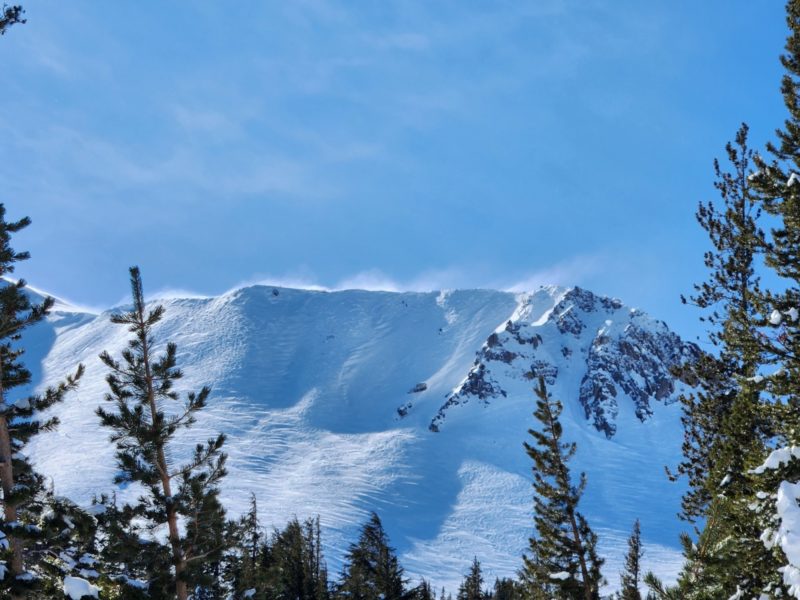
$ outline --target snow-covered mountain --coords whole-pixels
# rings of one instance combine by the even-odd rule
[[[475,555],[483,562],[488,580],[516,572],[532,531],[531,463],[522,446],[534,424],[532,378],[544,375],[554,396],[563,400],[565,435],[579,444],[572,468],[587,471],[589,483],[581,507],[602,540],[607,578],[615,586],[632,521],[640,517],[646,548],[645,564],[669,579],[679,566],[678,535],[682,527],[676,516],[682,487],[667,481],[663,467],[679,461],[681,436],[677,398],[684,386],[670,375],[670,368],[699,352],[641,311],[581,289],[548,287],[524,294],[485,290],[420,293],[351,291],[324,292],[253,285],[215,298],[165,299],[166,316],[155,332],[159,343],[177,342],[186,392],[210,384],[213,398],[193,431],[174,449],[174,459],[216,431],[228,433],[229,473],[222,496],[232,513],[245,510],[252,491],[268,524],[281,526],[291,517],[321,516],[330,567],[336,572],[341,555],[370,511],[378,511],[411,579],[421,576],[454,590]],[[96,357],[103,349],[118,355],[128,340],[126,328],[109,323],[110,312],[89,315],[60,302],[47,322],[39,325],[24,339],[37,387],[55,380],[83,361],[88,370],[79,391],[55,409],[62,423],[57,431],[39,436],[27,450],[60,493],[82,502],[113,488],[114,452],[94,413],[105,395],[105,369]],[[119,489],[120,497],[135,496],[135,489]]]

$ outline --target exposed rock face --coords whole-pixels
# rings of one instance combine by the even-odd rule
[[[548,385],[554,385],[561,372],[569,371],[580,380],[579,401],[589,421],[609,438],[614,435],[621,402],[631,402],[636,416],[643,422],[653,414],[653,402],[671,403],[677,400],[679,383],[673,372],[675,368],[698,357],[700,352],[696,345],[684,342],[662,322],[652,319],[638,309],[626,309],[619,300],[598,296],[579,287],[565,292],[548,313],[533,320],[524,299],[514,317],[487,338],[466,378],[448,397],[430,424],[431,431],[439,431],[451,407],[473,401],[488,403],[506,397],[507,393],[500,382],[511,379],[544,377]]]
[[[466,379],[459,387],[458,393],[451,394],[432,421],[429,427],[430,431],[439,432],[439,422],[444,420],[445,414],[450,407],[467,402],[473,398],[488,404],[489,399],[508,395],[493,378],[485,363],[477,359],[475,365],[469,373]],[[482,352],[483,356],[495,356],[493,352],[486,353]],[[493,358],[486,358],[486,362],[492,362]]]
[[[643,421],[652,415],[651,401],[674,402],[677,379],[670,370],[699,357],[699,350],[695,344],[684,343],[661,322],[656,322],[656,329],[644,326],[636,314],[616,338],[600,334],[592,341],[587,358],[587,372],[581,383],[580,400],[585,409],[587,417],[594,421],[595,426],[610,436],[614,433],[613,421],[617,413],[617,392],[618,388],[633,401],[637,418]]]

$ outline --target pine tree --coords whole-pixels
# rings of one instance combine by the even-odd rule
[[[15,24],[23,24],[27,22],[23,17],[25,10],[19,5],[15,5],[9,6],[4,3],[0,9],[0,36],[5,34],[8,28]]]
[[[695,294],[688,301],[707,312],[701,319],[709,324],[708,339],[718,351],[718,355],[703,354],[697,363],[686,366],[683,376],[695,384],[698,391],[683,398],[685,435],[683,448],[685,458],[678,468],[676,474],[688,476],[689,489],[684,496],[681,516],[690,521],[705,517],[710,502],[719,492],[719,482],[730,472],[742,472],[741,465],[719,462],[720,445],[724,439],[736,431],[725,431],[724,420],[731,414],[733,405],[740,391],[739,379],[754,377],[761,361],[761,347],[757,325],[763,305],[763,296],[756,271],[757,261],[767,245],[764,234],[758,226],[760,211],[757,198],[750,186],[749,175],[754,154],[747,146],[748,127],[743,124],[737,133],[735,143],[725,147],[733,172],[724,172],[718,161],[714,160],[715,186],[721,195],[720,207],[711,202],[700,204],[696,216],[699,224],[708,234],[712,249],[705,253],[704,261],[709,273],[708,280],[695,286]],[[742,438],[754,436],[764,438],[763,423],[753,422],[742,431]]]
[[[401,600],[405,594],[403,573],[393,548],[389,547],[388,539],[378,515],[372,512],[369,520],[364,524],[358,541],[351,545],[345,559],[345,563],[338,589],[338,597],[350,600]]]
[[[599,598],[599,590],[604,581],[600,572],[603,561],[596,553],[597,538],[584,517],[577,509],[580,498],[586,486],[586,474],[581,474],[578,485],[573,484],[567,463],[576,451],[576,444],[562,441],[562,428],[559,418],[562,408],[561,403],[551,398],[546,389],[544,379],[540,378],[535,392],[537,397],[535,416],[542,430],[528,430],[536,445],[525,444],[525,449],[534,462],[533,472],[534,476],[535,503],[534,516],[536,536],[530,539],[530,555],[523,556],[524,566],[519,576],[530,597],[595,600]]]
[[[39,522],[47,524],[40,529],[51,531],[47,543],[47,556],[38,564],[40,589],[34,593],[34,597],[62,597],[65,578],[80,579],[88,586],[104,591],[103,570],[99,562],[98,550],[96,540],[96,521],[93,516],[66,498],[55,496],[51,489],[45,493],[45,518]]]
[[[270,547],[268,566],[266,570],[266,586],[272,597],[299,600],[326,600],[328,593],[327,571],[322,557],[319,519],[308,519],[302,524],[294,517],[283,530],[274,534]]]
[[[197,446],[190,461],[182,466],[174,466],[168,458],[171,442],[178,431],[192,426],[197,412],[206,406],[210,390],[206,386],[197,393],[189,393],[183,406],[178,405],[179,396],[172,387],[183,375],[176,366],[177,346],[167,342],[164,354],[156,356],[153,329],[164,315],[163,306],[146,309],[139,269],[134,267],[130,269],[133,303],[131,311],[111,316],[112,323],[125,325],[134,335],[120,362],[105,351],[99,358],[110,370],[107,380],[110,390],[105,399],[114,406],[114,410],[96,409],[102,425],[112,430],[111,439],[116,445],[119,473],[114,483],[139,483],[146,491],[134,508],[133,517],[149,529],[166,527],[169,557],[174,573],[156,571],[150,594],[187,600],[189,588],[200,582],[191,580],[197,574],[194,565],[221,550],[218,535],[221,507],[217,501],[218,485],[225,474],[225,455],[221,450],[226,437],[222,434]],[[178,523],[184,518],[187,524],[186,532],[182,533]],[[164,556],[160,548],[154,552],[154,558]]]
[[[104,495],[95,499],[92,512],[97,520],[97,544],[99,548],[99,560],[103,570],[102,588],[106,590],[109,598],[124,598],[128,600],[160,599],[167,597],[160,592],[169,586],[168,574],[172,566],[168,549],[163,545],[146,537],[149,533],[147,526],[138,519],[135,508],[126,504],[119,504],[115,495],[109,496]]]
[[[457,596],[457,600],[483,600],[484,594],[482,589],[483,579],[480,563],[475,556],[471,565],[469,573],[465,577],[459,589]]]
[[[641,532],[639,519],[637,519],[634,524],[633,530],[628,541],[628,552],[626,556],[625,569],[620,575],[620,587],[619,600],[642,600],[641,594],[639,588],[642,576],[640,562],[644,554],[644,551],[641,544]]]
[[[216,486],[207,489],[204,481],[198,478],[190,484],[187,497],[186,538],[187,546],[185,554],[196,559],[187,563],[187,580],[192,582],[192,600],[215,600],[224,598],[226,585],[223,575],[222,562],[225,550],[235,543],[235,524],[226,520],[226,513],[218,498],[219,490]]]
[[[703,527],[696,530],[697,544],[684,544],[687,559],[678,586],[685,598],[714,598],[735,593],[758,594],[764,584],[764,573],[770,571],[770,557],[759,541],[761,530],[749,510],[756,492],[749,470],[763,459],[772,427],[758,386],[753,383],[764,358],[762,337],[759,330],[766,297],[761,289],[756,269],[769,246],[765,235],[759,227],[760,201],[751,184],[750,173],[755,156],[747,145],[748,127],[742,124],[734,141],[725,147],[732,171],[725,171],[715,160],[716,187],[720,195],[720,203],[700,203],[696,219],[708,235],[712,248],[704,254],[709,279],[695,287],[691,302],[705,311],[703,320],[709,324],[708,337],[717,351],[717,355],[703,354],[696,363],[685,368],[683,376],[696,385],[696,392],[682,398],[684,409],[684,459],[673,478],[683,475],[688,477],[689,488],[683,499],[681,516],[688,521],[702,520]]]
[[[23,451],[25,446],[35,435],[55,428],[58,423],[56,417],[40,421],[37,415],[63,399],[67,392],[75,389],[83,371],[82,365],[62,383],[45,391],[42,395],[19,398],[13,402],[12,391],[31,382],[31,374],[21,361],[24,351],[21,342],[23,331],[44,319],[54,304],[50,297],[38,304],[32,304],[23,279],[15,282],[5,281],[0,289],[0,482],[3,513],[0,522],[0,592],[15,599],[27,590],[41,585],[46,570],[43,563],[52,556],[52,550],[63,542],[64,514],[51,508],[59,506],[44,487],[44,478],[34,471]],[[30,221],[27,217],[15,222],[6,221],[4,205],[0,204],[0,277],[6,278],[14,273],[16,263],[29,259],[28,252],[17,252],[10,246],[11,236],[29,225]]]
[[[431,583],[423,578],[419,585],[411,591],[411,592],[408,596],[410,600],[437,600]]]
[[[644,581],[649,589],[647,600],[683,600],[684,596],[677,586],[668,587],[652,572],[648,572],[644,577]],[[691,538],[684,538],[689,539],[691,545]]]
[[[233,591],[233,597],[238,599],[243,597],[245,593],[250,592],[252,600],[266,600],[267,596],[266,569],[265,565],[269,550],[264,537],[264,533],[259,520],[257,503],[255,495],[251,494],[250,508],[247,513],[240,518],[236,532],[237,540],[234,545],[223,558],[225,577]]]
[[[314,600],[326,600],[330,597],[329,588],[327,566],[322,552],[321,524],[319,515],[314,519],[308,519],[305,524],[305,538],[306,556],[304,562],[306,569],[306,589],[307,597]]]
[[[494,592],[493,596],[494,600],[522,600],[525,596],[522,586],[514,580],[509,578],[505,578],[501,579],[497,578],[494,585]]]
[[[780,58],[785,70],[781,89],[789,115],[782,129],[777,130],[778,144],[768,144],[768,149],[773,158],[771,163],[758,156],[756,162],[758,169],[751,177],[753,187],[758,191],[765,211],[772,217],[776,226],[771,229],[771,241],[766,252],[766,263],[785,284],[785,290],[770,295],[767,299],[771,312],[768,321],[774,330],[763,338],[767,347],[767,362],[780,367],[779,374],[771,376],[763,382],[765,387],[776,399],[776,419],[782,429],[776,433],[783,436],[789,446],[800,442],[800,401],[798,376],[800,372],[800,320],[797,316],[800,302],[800,0],[790,0],[787,4],[787,21],[790,30],[786,45],[786,53]]]
[[[789,33],[781,60],[784,70],[781,89],[788,114],[782,127],[776,131],[777,142],[766,145],[772,161],[756,156],[756,170],[751,176],[752,185],[758,192],[764,209],[771,217],[770,243],[766,250],[766,264],[780,279],[780,290],[766,296],[769,315],[765,315],[766,330],[762,340],[765,346],[766,362],[772,372],[755,384],[772,400],[768,407],[775,428],[774,439],[778,447],[789,452],[789,458],[772,468],[758,470],[757,483],[761,488],[754,505],[753,517],[764,531],[762,540],[775,559],[767,585],[773,591],[786,593],[792,570],[800,566],[792,563],[774,538],[780,522],[775,494],[800,480],[800,463],[789,450],[800,443],[800,322],[798,315],[800,309],[800,40],[800,0],[790,0],[786,5]]]

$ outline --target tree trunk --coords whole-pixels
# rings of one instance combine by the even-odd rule
[[[3,412],[0,416],[0,484],[3,494],[3,505],[4,519],[6,524],[17,521],[17,507],[8,501],[14,487],[14,480],[12,462],[13,448],[10,435],[7,416]],[[14,536],[8,535],[8,540],[12,555],[10,568],[11,576],[15,577],[24,572],[24,566],[22,548]],[[5,407],[5,393],[2,383],[2,367],[0,367],[0,406]]]
[[[585,550],[583,542],[581,538],[575,515],[574,510],[570,505],[567,510],[569,520],[583,579],[585,600],[594,600],[593,590],[590,581],[589,572],[585,557]],[[560,439],[556,434],[555,420],[549,400],[546,396],[542,398],[547,409],[547,414],[554,451],[556,455],[561,478],[562,482],[565,487],[569,487],[569,480],[568,471],[561,452]],[[544,389],[544,385],[542,381],[542,389]]]
[[[180,534],[177,519],[177,514],[172,500],[171,487],[171,483],[167,471],[167,466],[163,449],[159,447],[157,453],[157,458],[159,465],[159,470],[162,474],[161,480],[164,493],[167,499],[167,520],[170,543],[172,550],[176,581],[176,594],[177,600],[187,600],[188,592],[186,581],[182,578],[186,567],[186,562],[180,542]]]
[[[578,552],[578,557],[583,579],[585,600],[594,600],[594,591],[590,582],[590,578],[588,568],[585,557],[585,551],[573,509],[569,507],[568,513],[574,541]]]
[[[14,486],[13,471],[11,461],[13,452],[8,427],[8,423],[5,415],[0,415],[0,456],[3,460],[0,464],[0,480],[2,483],[2,487],[4,502],[4,519],[6,523],[17,521],[17,513],[16,506],[5,500],[11,495]],[[10,535],[8,537],[10,545],[14,555],[11,566],[12,575],[18,575],[23,571],[22,554],[14,537]]]
[[[164,451],[163,445],[159,440],[156,444],[157,449],[156,466],[160,475],[163,492],[167,500],[166,512],[167,516],[168,536],[172,551],[173,565],[175,569],[176,587],[176,600],[187,600],[188,596],[187,582],[183,579],[186,568],[186,562],[181,544],[177,515],[172,496],[171,483]],[[149,406],[151,413],[151,425],[155,430],[157,409],[153,384],[153,377],[150,365],[149,354],[143,311],[143,305],[141,305],[139,313],[140,325],[142,333],[142,350]]]

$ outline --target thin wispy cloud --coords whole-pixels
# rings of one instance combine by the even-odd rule
[[[430,49],[431,45],[431,40],[427,35],[417,32],[390,32],[385,34],[371,34],[363,36],[364,43],[374,48],[382,50],[416,51],[418,52]]]
[[[229,115],[217,110],[206,108],[192,108],[182,105],[175,105],[172,109],[175,121],[183,128],[189,131],[209,134],[226,139],[242,136],[242,131],[240,123]]]
[[[772,131],[779,98],[774,92],[784,19],[780,6],[755,12],[744,8],[650,3],[567,0],[480,3],[411,1],[398,4],[331,3],[324,0],[221,6],[205,2],[165,5],[159,20],[123,4],[98,12],[85,0],[28,7],[29,22],[3,39],[7,88],[0,97],[1,175],[4,180],[9,211],[32,216],[30,280],[102,303],[125,293],[123,272],[128,261],[140,263],[157,285],[216,294],[266,264],[277,273],[291,273],[308,264],[314,276],[279,278],[273,282],[303,287],[422,290],[482,287],[519,290],[544,284],[583,285],[601,292],[639,294],[644,305],[677,280],[690,251],[672,240],[685,240],[696,201],[710,185],[709,165],[738,123],[756,109],[753,131]],[[653,245],[649,275],[632,274],[642,261],[630,249]],[[690,102],[690,98],[725,98],[709,119],[707,101]],[[728,64],[746,65],[736,80],[724,76]],[[657,268],[678,252],[680,268]],[[71,224],[70,236],[59,235],[63,222]],[[753,18],[763,19],[763,27],[749,27]]]

